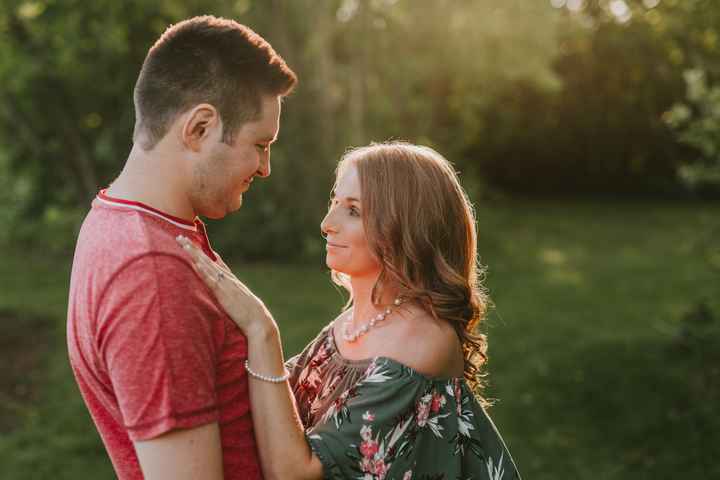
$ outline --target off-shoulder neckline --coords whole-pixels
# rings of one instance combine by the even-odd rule
[[[330,323],[328,331],[329,344],[334,354],[342,363],[356,367],[363,365],[368,366],[372,363],[377,363],[378,360],[383,360],[408,370],[412,374],[422,378],[430,382],[446,382],[460,380],[465,385],[465,378],[454,376],[430,376],[420,372],[402,362],[387,356],[376,356],[363,359],[349,359],[343,356],[337,345],[334,330],[335,321]]]

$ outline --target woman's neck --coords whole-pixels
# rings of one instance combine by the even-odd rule
[[[352,276],[351,281],[353,296],[353,325],[358,326],[367,323],[371,318],[387,306],[391,305],[397,296],[397,291],[393,288],[384,288],[377,306],[372,303],[372,292],[378,278],[378,274],[370,276]]]

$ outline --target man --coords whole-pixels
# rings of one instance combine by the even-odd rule
[[[242,197],[255,177],[266,178],[270,173],[270,147],[278,135],[281,99],[295,87],[296,76],[263,38],[234,21],[207,16],[189,19],[169,28],[148,52],[134,90],[136,121],[132,149],[121,175],[95,198],[79,234],[71,276],[67,328],[69,355],[77,383],[120,479],[261,479],[249,408],[247,374],[242,364],[247,356],[246,340],[195,273],[174,239],[181,234],[194,240],[213,260],[217,260],[198,215],[219,219],[241,207]]]

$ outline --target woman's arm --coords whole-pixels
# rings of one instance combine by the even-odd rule
[[[313,454],[305,438],[304,429],[297,412],[293,396],[288,382],[272,383],[258,379],[248,374],[250,385],[250,400],[255,434],[264,475],[269,479],[322,479],[323,467],[317,456]],[[192,258],[195,270],[216,296],[221,305],[242,330],[248,339],[248,362],[251,370],[262,375],[271,376],[282,376],[285,372],[280,335],[274,319],[263,303],[241,282],[235,277],[224,262],[214,263],[190,241],[182,236],[177,240]]]
[[[322,479],[323,469],[318,457],[313,454],[305,438],[304,429],[297,412],[295,402],[288,382],[272,383],[249,376],[251,383],[249,391],[256,439],[258,443],[263,470],[268,479]],[[255,330],[248,338],[248,362],[252,370],[263,375],[281,376],[285,372],[279,330],[274,325],[264,330]]]

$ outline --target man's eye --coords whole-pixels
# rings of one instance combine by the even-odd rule
[[[268,145],[256,144],[256,146],[259,150],[263,152],[267,152],[269,150],[269,146]]]

